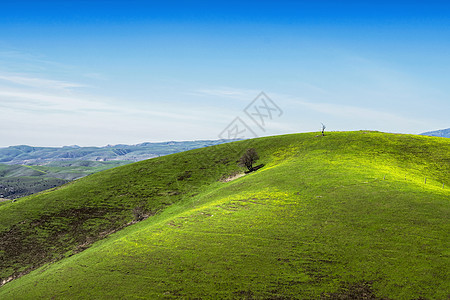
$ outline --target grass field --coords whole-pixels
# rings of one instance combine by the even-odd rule
[[[40,266],[41,267],[0,287],[0,299],[77,298],[107,299],[114,298],[290,299],[446,299],[450,297],[449,275],[450,151],[450,139],[360,131],[356,132],[333,132],[322,138],[314,133],[269,137],[204,148],[145,161],[93,174],[57,189],[0,206],[0,275],[3,279]],[[259,152],[263,168],[229,182],[222,179],[242,171],[236,163],[240,155],[249,147],[253,147]]]

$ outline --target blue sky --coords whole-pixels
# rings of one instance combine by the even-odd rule
[[[450,4],[445,1],[227,1],[221,3],[210,1],[28,1],[0,1],[0,147],[21,144],[38,146],[132,144],[149,141],[217,139],[237,116],[250,129],[253,135],[258,136],[319,130],[322,122],[331,130],[378,130],[390,132],[415,133],[450,127]],[[263,90],[283,112],[266,119],[261,129],[244,110]]]

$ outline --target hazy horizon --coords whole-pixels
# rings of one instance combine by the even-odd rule
[[[136,146],[140,144],[151,143],[157,144],[158,143],[182,142],[211,141],[222,140],[218,137],[216,138],[208,139],[204,139],[182,140],[184,139],[176,140],[171,140],[149,141],[144,141],[131,144],[121,143],[114,144],[94,145],[88,145],[90,144],[82,145],[75,144],[55,145],[38,145],[40,146],[29,144],[17,144],[5,146],[0,146],[0,150],[2,148],[14,147],[19,146],[25,146],[47,148],[51,148],[74,147],[95,147],[99,148],[106,147],[111,147],[123,145],[130,146]],[[356,131],[367,131],[367,132],[371,131],[375,132],[377,130],[365,129],[355,130]],[[336,130],[329,131],[325,130],[325,134],[329,133],[338,132],[347,132],[345,131],[334,131]],[[387,132],[385,133],[403,134],[399,132]],[[271,136],[284,135],[284,133],[282,134],[274,134]],[[320,133],[320,130],[310,131]],[[270,135],[264,135],[262,136],[256,136],[255,138],[266,136]],[[311,133],[309,132],[297,132],[300,133]],[[422,133],[417,133],[418,135],[427,132],[420,132]],[[285,133],[288,134],[296,134],[294,133]]]
[[[329,131],[369,130],[416,134],[428,131],[449,128],[450,60],[450,3],[442,1],[429,1],[425,4],[418,1],[362,3],[358,1],[258,1],[209,3],[205,1],[150,3],[146,1],[19,1],[0,3],[0,106],[1,112],[0,147],[19,145],[42,146],[98,146],[172,141],[215,140],[236,133],[250,137],[319,131],[323,122]],[[263,91],[268,98],[254,100]]]

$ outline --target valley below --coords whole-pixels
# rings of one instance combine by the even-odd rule
[[[0,149],[0,199],[11,200],[44,191],[97,172],[143,160],[198,148],[210,146],[227,142],[232,140],[204,140],[202,141],[194,141],[151,143],[145,143],[134,145],[110,145],[103,147],[82,147],[78,146],[50,147],[15,146]]]

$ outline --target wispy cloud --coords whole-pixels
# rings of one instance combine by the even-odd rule
[[[351,118],[355,119],[357,118],[366,120],[368,123],[372,121],[378,121],[376,122],[385,121],[394,122],[400,124],[404,123],[413,124],[424,125],[425,122],[415,119],[405,117],[400,114],[396,114],[391,112],[381,111],[374,109],[367,108],[347,105],[343,105],[328,103],[320,103],[298,102],[302,105],[318,112],[342,118],[347,119]]]
[[[85,77],[91,79],[100,80],[104,81],[108,79],[109,78],[105,75],[100,73],[90,72],[92,73],[86,73],[82,75]]]
[[[346,125],[353,123],[357,128],[361,129],[361,123],[364,128],[383,130],[389,129],[399,132],[407,132],[415,128],[423,128],[428,124],[430,124],[430,120],[422,118],[417,118],[405,116],[400,112],[385,111],[372,108],[361,102],[361,106],[340,104],[331,101],[327,102],[317,102],[302,98],[283,94],[274,94],[273,98],[279,100],[285,106],[290,107],[295,111],[299,112],[299,116],[306,118],[316,118],[318,122],[322,120],[331,120],[341,125],[340,129],[347,130]]]
[[[246,89],[242,89],[226,87],[221,87],[219,88],[204,88],[195,90],[189,93],[192,95],[199,95],[204,96],[224,98],[240,100],[246,101],[250,101],[261,92],[257,90]]]
[[[64,81],[47,79],[32,77],[21,76],[15,75],[8,75],[0,74],[0,81],[21,85],[27,87],[37,88],[52,89],[69,89],[73,88],[86,87],[86,85],[82,84]]]
[[[123,117],[128,116],[156,117],[180,120],[199,120],[200,114],[194,110],[189,110],[188,114],[183,107],[169,109],[163,105],[154,105],[150,107],[144,104],[138,105],[125,104],[121,106],[120,102],[112,99],[99,99],[90,95],[57,95],[49,93],[44,93],[20,91],[3,91],[0,91],[0,105],[11,110],[19,111],[23,110],[32,111],[43,114],[64,113],[72,114],[76,113],[81,114],[91,113],[102,114],[112,114]]]
[[[91,94],[78,88],[84,85],[70,82],[19,75],[1,75],[0,80],[0,110],[2,114],[0,132],[4,146],[16,144],[50,145],[77,144],[98,145],[112,143],[133,143],[158,140],[201,138],[215,138],[218,131],[212,126],[204,125],[220,122],[222,112],[214,107],[200,107],[187,101],[181,102],[177,105],[170,101],[157,101],[157,99],[139,102],[129,102],[124,99],[117,99]]]

